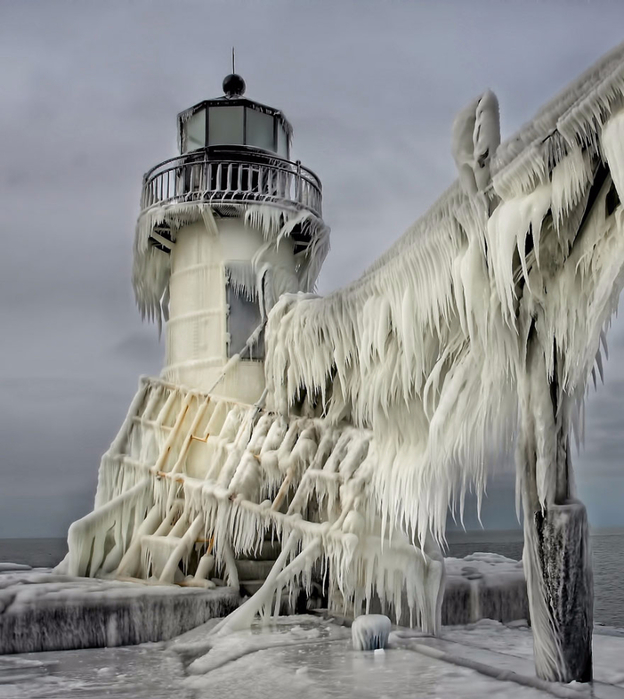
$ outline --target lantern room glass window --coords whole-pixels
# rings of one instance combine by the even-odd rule
[[[208,138],[208,145],[240,145],[244,144],[244,108],[240,106],[209,107]]]
[[[277,154],[282,157],[286,159],[289,157],[288,148],[288,138],[286,133],[281,123],[277,122]]]
[[[186,136],[184,153],[205,147],[206,125],[206,110],[202,109],[191,116],[185,124],[185,128]]]
[[[276,152],[274,127],[275,125],[275,120],[273,116],[247,107],[246,113],[247,119],[246,140],[246,144],[252,146],[266,150]]]

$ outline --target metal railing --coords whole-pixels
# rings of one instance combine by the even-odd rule
[[[250,147],[232,148],[212,148],[189,153],[164,161],[145,174],[141,198],[142,211],[161,204],[201,201],[212,203],[270,203],[294,209],[307,209],[320,218],[322,214],[322,193],[320,179],[310,170],[303,167],[299,161],[295,163]]]

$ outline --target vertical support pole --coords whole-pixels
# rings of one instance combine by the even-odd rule
[[[536,670],[539,677],[551,681],[572,682],[591,682],[592,674],[593,582],[586,510],[582,503],[574,498],[569,446],[569,397],[564,395],[558,382],[556,359],[553,377],[546,376],[543,350],[534,336],[528,343],[526,375],[521,396],[522,420],[516,463],[524,513],[524,563],[533,633]],[[551,462],[543,463],[545,441],[552,445]],[[553,414],[547,414],[551,405]]]
[[[535,512],[535,523],[546,601],[552,613],[557,640],[560,647],[563,665],[561,675],[562,681],[591,682],[592,676],[593,585],[589,546],[587,517],[584,505],[578,501],[570,501],[565,504],[553,504],[542,512]]]
[[[438,636],[442,626],[442,605],[444,596],[446,577],[444,558],[441,547],[429,530],[423,545],[423,552],[427,558],[426,567],[425,584],[426,606],[423,616],[423,632]]]
[[[301,178],[301,161],[297,159],[296,164],[296,171],[295,194],[295,200],[299,203],[303,203],[302,199],[303,199],[302,195]]]

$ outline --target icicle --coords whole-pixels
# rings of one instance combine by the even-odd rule
[[[183,202],[151,207],[142,212],[136,225],[132,281],[138,307],[144,319],[157,322],[160,328],[163,313],[168,314],[168,302],[167,293],[170,271],[170,255],[153,246],[149,241],[155,226],[168,225],[174,240],[179,229],[194,222],[203,221],[208,235],[218,235],[218,228],[213,215],[211,206],[205,202],[194,202]],[[230,201],[229,206],[239,211],[246,224],[260,231],[267,242],[276,247],[283,238],[290,237],[295,229],[302,228],[310,240],[303,258],[297,258],[298,288],[307,291],[313,290],[323,262],[329,250],[329,228],[309,211],[291,211],[267,204],[239,204]],[[234,262],[227,265],[235,283],[243,281],[246,294],[255,287],[246,284],[247,278],[241,280],[234,267],[240,267]]]
[[[486,94],[458,122],[454,148],[464,187],[456,182],[359,280],[321,299],[307,293],[278,294],[282,291],[311,290],[328,245],[327,229],[314,217],[265,205],[239,208],[247,224],[261,231],[266,243],[248,268],[229,265],[229,282],[261,299],[266,321],[266,412],[154,380],[145,382],[119,435],[100,465],[96,510],[69,530],[71,570],[93,574],[122,557],[118,570],[136,570],[136,542],[140,540],[144,575],[170,576],[188,556],[188,541],[202,531],[217,567],[236,583],[235,557],[260,546],[267,531],[286,544],[268,585],[258,600],[230,621],[244,625],[258,611],[269,615],[276,590],[309,584],[312,563],[318,556],[337,604],[359,610],[374,594],[399,617],[404,592],[411,612],[424,629],[437,631],[444,574],[440,551],[449,503],[457,505],[462,519],[466,490],[483,494],[489,465],[510,450],[520,416],[523,421],[517,444],[534,459],[534,512],[548,507],[554,497],[555,430],[566,430],[572,400],[578,441],[584,434],[583,394],[596,366],[602,375],[601,342],[606,354],[605,331],[624,283],[624,165],[623,144],[624,50],[621,46],[551,103],[512,140],[498,147],[494,97]],[[168,257],[148,244],[153,225],[167,222],[174,238],[181,225],[203,219],[207,235],[218,234],[207,204],[190,203],[144,211],[136,228],[134,279],[137,301],[145,316],[159,320],[168,283]],[[535,611],[534,626],[540,671],[555,672],[561,660],[542,586],[536,537],[527,530],[526,571]],[[298,228],[312,241],[296,262],[297,277],[274,275],[269,254]],[[113,529],[114,554],[106,552],[106,532]],[[528,479],[518,468],[518,486],[524,496]],[[554,413],[550,386],[560,400]]]

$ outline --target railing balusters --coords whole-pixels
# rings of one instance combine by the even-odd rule
[[[251,163],[238,153],[230,153],[232,159],[217,161],[210,160],[205,157],[199,161],[179,156],[163,163],[145,175],[141,195],[141,206],[142,210],[174,200],[232,199],[235,194],[243,201],[274,201],[278,203],[281,198],[285,203],[309,209],[320,217],[322,197],[320,183],[314,174],[302,167],[300,162],[292,163],[276,157],[271,163]]]

